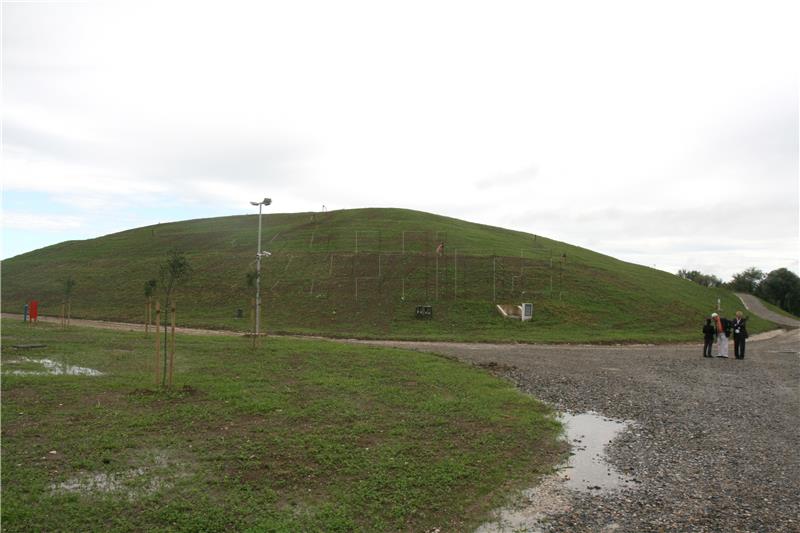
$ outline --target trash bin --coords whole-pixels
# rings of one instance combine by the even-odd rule
[[[23,322],[25,322],[28,320],[28,316],[29,308],[28,304],[24,304]]]

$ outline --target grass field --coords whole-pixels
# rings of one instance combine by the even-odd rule
[[[723,312],[732,315],[742,303],[728,290],[707,288],[655,269],[629,263],[540,236],[414,211],[398,209],[360,209],[322,213],[275,214],[264,217],[263,247],[274,254],[263,262],[263,324],[268,332],[375,338],[518,342],[665,342],[698,340],[702,321],[721,301]],[[169,249],[184,250],[194,269],[193,277],[176,292],[180,325],[247,331],[250,320],[236,318],[237,308],[247,313],[255,291],[245,283],[246,273],[254,269],[257,218],[256,214],[179,222],[140,228],[86,241],[67,242],[8,259],[2,262],[2,310],[21,314],[25,301],[39,299],[42,314],[58,315],[63,297],[60,286],[68,276],[76,280],[72,308],[75,317],[140,322],[144,321],[144,282],[155,277]],[[535,317],[524,325],[500,317],[493,306],[497,303],[516,304],[534,302]],[[433,305],[433,321],[414,319],[416,305]],[[749,325],[753,333],[772,328],[771,324],[753,316]],[[439,242],[445,242],[444,254],[434,253]]]
[[[399,350],[352,346],[322,341],[270,339],[255,351],[244,338],[178,336],[175,390],[161,391],[153,385],[153,339],[142,334],[46,325],[27,327],[16,321],[2,320],[2,394],[2,522],[4,531],[390,531],[466,530],[477,525],[514,490],[525,486],[557,463],[564,451],[551,410],[484,371],[436,356]],[[53,360],[53,369],[97,369],[103,375],[49,375],[41,360]],[[42,343],[44,348],[15,350],[14,345]]]

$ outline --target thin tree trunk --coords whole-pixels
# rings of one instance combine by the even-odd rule
[[[160,302],[157,301],[155,310],[156,318],[155,345],[155,363],[154,365],[155,381],[156,386],[158,386],[160,381],[160,375],[159,371],[160,367],[160,330],[159,332],[160,324]]]
[[[176,308],[174,302],[170,308],[171,316],[171,340],[170,344],[169,365],[169,373],[168,380],[170,389],[173,385],[174,360],[175,352],[175,339],[176,317]]]
[[[165,308],[164,317],[164,351],[163,364],[162,383],[162,387],[166,385],[167,371],[168,349],[168,311],[170,307],[170,299],[168,296],[167,301]]]

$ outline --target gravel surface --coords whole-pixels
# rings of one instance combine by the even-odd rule
[[[785,316],[775,312],[767,308],[760,299],[752,295],[744,293],[736,293],[737,297],[741,300],[747,310],[761,317],[771,321],[777,324],[791,328],[800,328],[800,320]]]
[[[800,532],[800,367],[800,332],[794,330],[765,340],[749,340],[745,360],[702,358],[702,345],[640,346],[566,346],[409,343],[380,343],[440,353],[487,368],[512,380],[523,390],[568,412],[595,411],[610,418],[633,420],[634,426],[617,438],[607,450],[611,464],[639,481],[637,489],[599,495],[573,493],[570,509],[550,515],[545,531],[705,532]]]

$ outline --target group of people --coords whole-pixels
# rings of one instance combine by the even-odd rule
[[[742,311],[737,311],[735,320],[731,320],[721,317],[715,312],[707,319],[702,331],[704,335],[704,341],[703,356],[708,358],[712,357],[712,347],[716,340],[717,348],[717,352],[716,357],[724,358],[728,358],[728,340],[733,335],[735,358],[744,360],[746,340],[749,336],[746,327],[747,317],[743,317]]]

